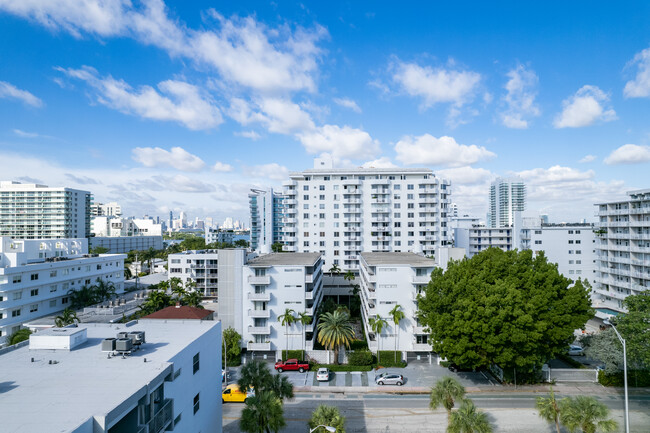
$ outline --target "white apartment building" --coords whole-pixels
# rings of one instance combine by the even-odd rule
[[[91,216],[113,216],[118,217],[122,216],[122,209],[120,205],[116,202],[105,203],[107,204],[100,203],[96,203],[91,206]]]
[[[487,226],[493,228],[510,227],[514,226],[515,212],[521,211],[525,211],[526,205],[526,188],[522,179],[518,177],[510,178],[498,178],[492,182],[490,187],[488,221]]]
[[[643,292],[650,287],[650,189],[645,189],[628,192],[629,198],[624,200],[597,204],[599,221],[597,225],[595,250],[597,257],[596,282],[592,296],[594,305],[598,312],[605,315],[626,311],[622,303],[627,296]]]
[[[320,252],[328,268],[336,263],[342,270],[358,269],[360,252],[421,252],[427,255],[434,254],[436,247],[451,245],[452,235],[449,223],[448,209],[451,202],[451,190],[449,181],[436,177],[430,169],[406,168],[382,169],[370,168],[332,169],[331,162],[316,158],[316,168],[290,174],[291,180],[284,182],[285,205],[282,232],[285,251],[300,252]]]
[[[220,243],[233,244],[239,240],[244,240],[250,243],[250,233],[243,231],[237,230],[239,231],[222,229],[207,227],[205,229],[205,239],[206,245],[214,243]]]
[[[417,303],[417,295],[424,290],[431,278],[431,274],[436,267],[435,261],[417,254],[404,252],[372,253],[362,252],[360,256],[361,308],[362,320],[368,340],[369,347],[373,352],[379,350],[397,350],[403,352],[431,352],[432,348],[428,340],[428,333],[418,321],[416,315],[418,310]],[[369,318],[379,316],[388,322],[388,326],[383,330],[381,335],[375,335],[369,324]],[[399,323],[399,333],[389,313],[397,305],[401,306],[401,311],[405,313],[405,318]]]
[[[162,236],[162,225],[157,223],[152,219],[144,219],[124,218],[112,216],[98,216],[92,218],[91,226],[91,230],[94,235],[98,237],[144,236]]]
[[[160,250],[164,248],[162,236],[122,236],[118,237],[89,237],[89,247],[92,248],[102,247],[107,249],[109,253],[127,253],[132,250],[143,251],[153,248],[155,250]]]
[[[84,324],[80,327],[52,328],[32,334],[29,344],[0,353],[0,382],[9,384],[5,392],[0,393],[0,415],[2,419],[2,431],[6,433],[33,433],[54,432],[77,433],[158,433],[164,431],[195,432],[222,432],[222,416],[219,371],[221,367],[221,324],[216,321],[153,321],[139,322],[135,321],[124,324]],[[103,344],[110,345],[119,332],[128,332],[144,331],[145,342],[140,349],[127,356],[109,356]]]
[[[218,299],[218,262],[219,255],[218,250],[192,250],[168,255],[168,278],[180,278],[184,284],[192,281],[196,284],[195,289],[201,292],[204,297],[209,298]]]
[[[91,192],[62,187],[52,187],[36,184],[27,184],[11,181],[0,181],[0,236],[9,236],[15,239],[78,238],[90,236],[90,209],[92,202]]]
[[[274,243],[282,241],[283,216],[284,206],[283,204],[284,198],[281,193],[275,192],[271,187],[266,189],[252,189],[249,194],[250,218],[251,227],[250,232],[250,240],[251,248],[256,251],[266,253],[271,252],[271,247]]]
[[[38,318],[60,312],[70,305],[68,291],[78,289],[85,285],[92,285],[98,278],[114,283],[117,293],[123,293],[124,270],[125,254],[87,255],[87,242],[86,238],[74,239],[17,240],[8,237],[0,237],[0,343],[9,335],[24,326],[23,324]]]
[[[310,351],[313,347],[313,333],[316,328],[318,319],[314,316],[323,296],[322,284],[323,268],[323,261],[319,253],[271,253],[251,259],[243,267],[241,309],[241,326],[237,322],[235,327],[242,335],[248,351],[277,351],[287,349],[287,337],[290,351],[303,349],[303,340],[306,349]],[[294,310],[296,318],[300,312],[314,317],[311,324],[303,326],[299,322],[288,328],[288,336],[278,317],[284,314],[286,309]],[[306,337],[304,342],[303,332]]]
[[[467,237],[468,242],[467,256],[471,257],[480,252],[492,247],[499,248],[505,251],[509,251],[513,249],[514,241],[514,235],[515,229],[511,227],[492,228],[483,226],[474,226],[467,230],[467,236],[461,235],[462,230],[457,230],[461,239]],[[457,244],[460,248],[466,246]]]

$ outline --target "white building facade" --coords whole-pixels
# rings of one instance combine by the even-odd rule
[[[252,189],[249,195],[250,219],[250,240],[251,248],[256,251],[266,253],[271,252],[271,247],[274,243],[282,241],[283,216],[284,206],[284,196],[270,188],[265,189]]]
[[[92,202],[92,195],[87,191],[61,187],[52,187],[36,184],[26,184],[10,181],[0,181],[0,236],[9,236],[15,239],[79,238],[90,236],[90,209]]]
[[[121,205],[116,202],[110,202],[105,204],[101,203],[96,203],[91,206],[91,216],[113,216],[118,217],[122,216],[122,210]]]
[[[493,228],[510,227],[514,226],[515,212],[521,212],[525,211],[526,205],[526,188],[522,179],[517,177],[511,178],[498,178],[490,184],[488,221],[487,226]]]
[[[252,259],[243,267],[243,294],[241,303],[242,337],[248,351],[277,351],[286,349],[288,339],[289,350],[311,350],[313,346],[313,333],[317,325],[316,313],[323,296],[323,261],[319,253],[272,253]],[[287,308],[293,310],[296,318],[300,312],[312,317],[311,323],[303,325],[299,322],[290,327],[286,336],[284,327],[278,317],[284,314]]]
[[[623,304],[626,297],[646,291],[650,286],[650,189],[628,192],[629,198],[624,200],[597,204],[599,221],[596,232],[596,251],[597,257],[596,284],[592,295],[595,308],[602,314],[612,314],[626,311]]]
[[[282,231],[284,250],[294,252],[320,252],[328,269],[335,264],[344,270],[358,270],[360,252],[402,251],[422,252],[427,255],[434,254],[436,247],[450,245],[452,241],[448,212],[451,201],[451,189],[449,181],[436,177],[430,169],[390,169],[361,168],[353,169],[333,169],[330,164],[317,159],[317,168],[290,174],[291,180],[284,182],[285,205]]]
[[[431,274],[436,266],[435,261],[414,253],[364,253],[360,254],[361,309],[363,322],[370,349],[374,352],[378,350],[397,350],[403,352],[432,352],[428,333],[417,319],[417,295],[421,294],[431,279]],[[377,336],[371,328],[368,320],[373,317],[380,317],[388,321],[388,326]],[[390,311],[398,305],[406,317],[400,321],[398,330],[391,318]]]
[[[168,278],[180,278],[184,285],[191,281],[195,283],[195,290],[199,291],[204,297],[218,299],[218,250],[201,250],[199,251],[186,251],[179,253],[168,255]]]
[[[119,254],[87,255],[87,240],[83,238],[75,239],[17,240],[8,237],[0,237],[0,332],[2,341],[8,335],[20,329],[25,323],[41,317],[57,313],[70,306],[68,292],[95,283],[98,278],[114,284],[117,293],[124,292],[124,260],[127,256]]]
[[[162,236],[162,225],[157,223],[152,219],[144,219],[124,218],[112,216],[99,216],[93,218],[91,224],[91,230],[94,235],[98,237],[142,236]]]

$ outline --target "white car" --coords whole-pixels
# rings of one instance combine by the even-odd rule
[[[568,350],[568,354],[572,356],[583,356],[585,355],[584,350],[582,347],[575,345],[570,345]]]
[[[316,377],[317,381],[325,381],[325,382],[329,381],[330,377],[330,370],[326,368],[319,368],[316,374]]]

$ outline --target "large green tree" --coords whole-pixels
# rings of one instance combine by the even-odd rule
[[[334,351],[335,360],[335,364],[339,364],[339,350],[342,345],[349,347],[355,335],[354,330],[350,322],[350,315],[346,312],[337,310],[332,313],[325,313],[320,316],[320,320],[317,326],[318,330],[318,341],[328,349]]]
[[[594,335],[590,335],[583,337],[581,341],[584,346],[586,355],[590,358],[597,359],[603,363],[605,373],[610,375],[615,374],[622,370],[624,365],[622,347],[613,329],[609,328]]]
[[[495,363],[504,368],[516,368],[518,372],[531,372],[566,349],[574,339],[573,331],[582,327],[593,314],[588,289],[579,279],[575,283],[559,274],[556,265],[549,263],[542,252],[535,255],[530,251],[504,251],[494,248],[490,248],[468,259],[451,262],[446,272],[435,270],[423,296],[418,299],[419,317],[422,324],[431,330],[430,336],[434,351],[462,367],[477,368]]]
[[[229,327],[223,331],[222,337],[225,343],[226,349],[225,353],[222,354],[222,363],[225,357],[227,356],[227,365],[232,366],[239,365],[241,361],[241,336],[233,327]]]
[[[643,368],[650,369],[650,289],[636,295],[628,296],[624,302],[628,312],[614,320],[618,330],[626,341],[626,345],[628,353],[628,361],[634,367],[639,369]]]

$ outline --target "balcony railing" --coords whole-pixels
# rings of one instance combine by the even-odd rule
[[[260,343],[254,343],[248,342],[247,345],[247,350],[250,351],[270,351],[271,349],[271,344],[270,342]]]
[[[160,409],[152,418],[147,424],[147,433],[158,433],[165,430],[169,425],[173,419],[173,399],[166,399],[166,401]]]
[[[248,277],[248,283],[256,285],[269,285],[270,283],[270,276],[266,275],[262,276],[252,276],[252,275]]]
[[[271,297],[271,293],[255,293],[249,292],[248,295],[248,299],[252,301],[270,301]]]
[[[428,352],[432,351],[432,347],[427,343],[421,344],[423,343],[413,343],[413,351]]]
[[[270,318],[270,310],[249,310],[249,317],[256,318]]]
[[[263,335],[270,335],[270,326],[263,326],[259,327],[253,326],[249,326],[247,331],[251,334],[256,335],[254,334]]]

